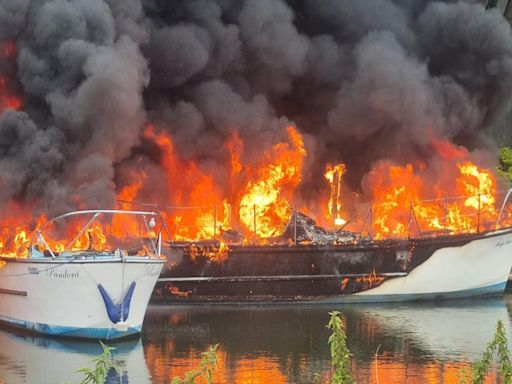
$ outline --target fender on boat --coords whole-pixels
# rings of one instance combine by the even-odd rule
[[[136,283],[134,280],[129,287],[123,300],[122,303],[116,304],[114,303],[102,285],[98,283],[98,288],[104,301],[107,313],[110,320],[114,323],[118,323],[121,319],[121,314],[123,321],[127,319],[129,315],[131,299],[136,285]]]

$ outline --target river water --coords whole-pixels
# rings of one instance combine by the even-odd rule
[[[492,299],[421,304],[313,306],[315,305],[254,307],[246,306],[149,306],[142,335],[126,341],[110,343],[115,349],[114,358],[122,367],[123,373],[109,378],[107,383],[157,384],[170,383],[171,379],[197,366],[200,353],[212,344],[218,344],[219,367],[214,376],[214,383],[252,384],[328,382],[330,358],[327,342],[329,332],[326,327],[329,310],[341,311],[346,327],[348,347],[353,354],[353,372],[358,383],[458,383],[461,371],[480,358],[487,344],[493,337],[497,321],[502,319],[510,341],[512,330],[512,295],[507,295],[502,299]],[[32,383],[80,383],[80,377],[74,370],[90,365],[90,360],[101,352],[100,344],[93,342],[35,337],[0,328],[0,384]],[[488,383],[498,382],[496,369],[492,370]]]

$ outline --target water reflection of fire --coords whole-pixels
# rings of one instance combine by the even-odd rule
[[[214,382],[221,384],[283,384],[291,382],[288,375],[294,366],[294,375],[303,378],[305,384],[316,377],[317,382],[328,384],[330,380],[328,365],[316,364],[312,366],[301,361],[289,361],[265,356],[237,357],[224,350],[221,345],[218,351],[218,369],[214,371]],[[397,361],[398,356],[385,352],[369,362],[355,358],[352,362],[352,370],[355,381],[359,383],[375,383],[388,384],[411,383],[416,384],[433,383],[460,384],[461,372],[465,371],[470,372],[471,364],[463,361],[431,361],[426,364],[409,361]],[[152,377],[158,382],[170,382],[172,378],[179,376],[183,377],[186,372],[196,368],[200,361],[200,351],[192,349],[187,353],[176,353],[174,343],[169,342],[167,347],[162,350],[151,344],[145,346],[146,362]],[[497,382],[499,375],[494,365],[488,374],[486,382],[492,383]]]

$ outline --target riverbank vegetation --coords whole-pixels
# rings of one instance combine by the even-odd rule
[[[495,334],[483,353],[481,360],[473,364],[471,369],[461,371],[459,384],[483,384],[491,368],[495,363],[503,384],[512,384],[512,365],[510,359],[510,353],[504,325],[501,320],[497,322]],[[327,326],[332,333],[327,340],[330,348],[331,362],[331,371],[328,380],[329,384],[356,384],[352,372],[352,355],[347,346],[345,328],[340,312],[332,310]],[[217,352],[218,344],[209,347],[207,351],[202,353],[198,367],[187,372],[183,377],[174,377],[169,384],[214,384],[214,373],[218,368],[218,357]],[[80,384],[104,384],[109,371],[115,370],[120,373],[120,366],[114,361],[111,351],[115,349],[107,346],[100,341],[103,352],[92,360],[93,368],[81,368],[77,372],[82,374],[83,378]],[[319,383],[326,383],[321,379],[324,375],[316,375],[317,379],[312,381]],[[376,370],[376,382],[379,382],[378,374]]]
[[[501,147],[499,153],[499,158],[497,170],[498,175],[504,180],[506,180],[512,186],[512,147]]]
[[[179,377],[172,378],[171,384],[196,384],[198,379],[200,383],[213,384],[213,371],[218,368],[218,357],[216,352],[217,350],[218,344],[212,346],[209,346],[207,351],[202,353],[198,368],[187,372],[183,378]]]

